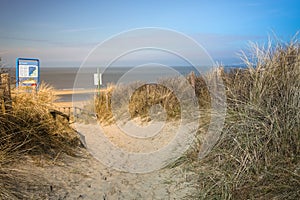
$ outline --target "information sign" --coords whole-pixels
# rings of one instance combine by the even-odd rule
[[[16,61],[16,86],[19,87],[31,87],[36,88],[39,86],[40,80],[40,76],[39,65],[40,67],[39,59],[31,58],[17,58]]]

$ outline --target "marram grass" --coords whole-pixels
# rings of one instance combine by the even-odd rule
[[[24,189],[20,189],[19,185],[29,180],[25,173],[21,173],[11,168],[13,163],[25,155],[36,155],[51,159],[56,157],[59,153],[63,152],[71,155],[75,153],[75,149],[79,144],[79,140],[75,131],[69,127],[69,123],[62,119],[54,119],[48,110],[52,108],[55,97],[52,88],[44,84],[42,84],[38,93],[25,93],[17,90],[13,91],[12,110],[4,113],[0,111],[0,199],[27,199],[29,194]]]
[[[193,185],[197,192],[187,196],[187,199],[300,199],[300,45],[298,41],[294,41],[288,44],[282,44],[270,45],[265,48],[261,48],[256,45],[252,45],[251,54],[243,54],[242,58],[247,66],[243,69],[237,69],[221,73],[225,85],[227,101],[227,110],[225,124],[220,139],[209,154],[204,159],[198,160],[198,152],[199,146],[195,145],[184,156],[168,167],[182,166],[196,175],[189,185]],[[149,106],[159,104],[166,108],[169,118],[173,119],[179,116],[181,111],[178,101],[172,92],[160,86],[154,86],[148,87],[142,86],[132,96],[130,103],[122,109],[118,110],[121,114],[128,110],[133,118],[139,116],[147,118]],[[114,123],[114,116],[111,110],[111,96],[116,87],[111,87],[109,91],[96,99],[96,108],[98,113],[102,113],[99,121],[106,123]],[[209,111],[210,105],[210,97],[205,81],[210,78],[212,74],[196,77],[195,90],[201,112]],[[198,131],[199,145],[201,145],[201,134],[205,133],[210,122],[209,113],[202,118]],[[119,100],[125,102],[126,98],[122,99],[122,94],[131,92],[130,88],[135,86],[125,86],[121,89],[122,93],[117,93]],[[169,106],[164,106],[167,101]]]
[[[300,193],[300,70],[300,42],[293,42],[289,44],[277,44],[277,46],[265,49],[255,46],[251,51],[255,53],[251,61],[246,57],[243,57],[248,68],[241,70],[235,70],[223,75],[227,93],[227,113],[225,125],[222,135],[217,144],[210,153],[202,161],[194,157],[194,162],[185,162],[186,167],[197,175],[194,185],[198,192],[188,197],[198,199],[300,199]],[[194,154],[186,154],[187,158]]]

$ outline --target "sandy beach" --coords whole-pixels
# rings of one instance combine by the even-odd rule
[[[84,90],[74,90],[70,89],[68,90],[54,90],[53,94],[57,96],[57,100],[54,103],[56,107],[71,107],[73,106],[72,95],[76,95],[89,96],[94,94],[99,91],[94,89]],[[105,91],[106,90],[102,89],[101,92]],[[78,104],[78,101],[77,102]]]

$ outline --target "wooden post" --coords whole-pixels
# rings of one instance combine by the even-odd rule
[[[11,97],[10,82],[10,77],[8,73],[3,73],[5,74],[1,74],[1,81],[3,88],[3,96],[5,112],[8,113],[12,110],[12,101]]]

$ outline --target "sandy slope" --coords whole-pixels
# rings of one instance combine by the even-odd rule
[[[84,158],[64,158],[67,163],[59,165],[45,164],[42,166],[36,166],[36,164],[22,166],[29,172],[38,176],[45,178],[46,182],[43,188],[38,190],[34,190],[32,194],[33,199],[106,199],[182,199],[191,192],[186,181],[192,177],[190,177],[179,169],[165,169],[145,174],[136,174],[120,172],[106,167],[96,160],[89,156],[85,156]]]
[[[106,166],[96,159],[85,149],[81,149],[77,157],[72,157],[64,155],[60,155],[54,164],[41,160],[37,162],[36,160],[29,162],[24,160],[20,170],[25,171],[33,176],[43,178],[44,184],[39,183],[32,191],[32,199],[101,199],[105,200],[118,199],[182,199],[192,193],[192,188],[190,186],[193,175],[189,174],[179,167],[170,169],[166,168],[146,173],[131,173],[118,171]],[[119,130],[114,126],[107,126],[105,129],[108,138],[112,139],[118,145],[128,150],[137,152],[144,151],[148,148],[160,148],[169,137],[160,136],[150,145],[145,145],[145,143],[137,143],[133,146],[130,142],[135,142],[125,138],[128,136],[121,135]],[[93,125],[80,124],[82,127],[86,128]],[[33,187],[29,185],[28,188]]]

